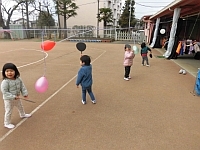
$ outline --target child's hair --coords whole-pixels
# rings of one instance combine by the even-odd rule
[[[84,56],[81,56],[80,60],[81,60],[83,64],[84,62],[86,66],[89,66],[91,62],[91,60],[89,56],[87,55],[82,55]]]
[[[8,63],[4,64],[4,65],[2,69],[2,75],[3,79],[7,78],[5,74],[6,69],[11,69],[15,71],[14,79],[15,77],[15,79],[20,76],[20,74],[16,66],[12,63]]]
[[[131,49],[131,46],[129,44],[125,44],[124,50],[126,51],[126,47],[127,48]]]
[[[144,42],[141,44],[141,48],[147,47],[146,46],[146,44]]]

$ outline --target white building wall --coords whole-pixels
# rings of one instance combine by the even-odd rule
[[[97,18],[98,8],[98,4],[97,0],[76,0],[74,1],[79,8],[76,12],[77,12],[77,16],[70,18],[67,20],[67,24],[68,28],[70,28],[76,25],[79,26],[89,26],[87,25],[94,26],[96,29],[97,25]],[[112,9],[113,11],[113,16],[115,21],[114,26],[115,26],[119,25],[117,24],[121,13],[122,4],[122,0],[105,0],[103,1],[99,0],[99,8],[108,7]],[[99,28],[102,29],[103,29],[103,22],[99,23]],[[63,17],[61,17],[61,25],[63,28]]]
[[[112,9],[114,22],[114,26],[118,26],[118,22],[121,14],[122,12],[122,0],[107,0],[107,2],[105,2],[105,7],[107,7]]]

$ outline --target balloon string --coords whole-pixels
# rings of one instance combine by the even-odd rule
[[[44,48],[44,43],[43,45],[44,39],[44,31],[42,31],[42,47],[44,55],[44,60],[43,58],[44,62],[44,75],[42,76],[45,76],[46,72],[46,62]],[[64,41],[72,37],[75,37],[77,35],[82,34],[93,31],[91,30],[81,33],[75,34],[58,42],[57,43],[63,42]],[[82,55],[82,52],[81,53]]]
[[[82,33],[75,34],[69,37],[62,40],[56,43],[60,43],[72,37],[75,37],[77,35],[82,34],[93,31],[94,30],[90,30]]]
[[[44,40],[44,31],[42,31],[42,46],[44,57],[43,61],[44,59],[44,75],[42,76],[45,76],[46,72],[46,61],[44,49],[44,42],[43,44]]]

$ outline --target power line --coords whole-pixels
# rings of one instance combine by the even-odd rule
[[[159,4],[164,3],[170,3],[168,2],[139,2],[142,3],[155,3]]]
[[[76,6],[80,6],[87,5],[96,3],[98,2],[89,2],[91,3],[86,3],[78,5]]]
[[[82,6],[92,4],[98,3],[96,0],[95,2],[91,2],[78,5],[76,6]],[[106,1],[98,1],[101,2],[108,2]]]
[[[164,6],[153,6],[145,5],[135,2],[136,4],[144,7],[157,8],[162,7],[166,7]]]
[[[142,12],[143,11],[138,12],[140,11],[136,11],[133,13],[154,13],[158,11],[148,11]]]

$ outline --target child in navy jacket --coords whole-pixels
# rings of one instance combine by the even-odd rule
[[[86,93],[87,91],[90,96],[91,100],[93,104],[96,104],[96,101],[94,95],[92,91],[92,86],[93,82],[92,77],[92,69],[91,60],[89,56],[87,55],[83,55],[82,57],[81,55],[80,62],[81,66],[82,66],[78,72],[77,80],[76,81],[77,88],[78,88],[80,84],[82,88],[82,104],[86,104]]]
[[[147,45],[143,42],[141,45],[141,49],[142,63],[143,67],[146,60],[146,65],[147,67],[151,66],[149,64],[148,57],[147,53],[148,55],[148,52],[149,50],[152,56],[152,52],[150,48],[146,46]]]

